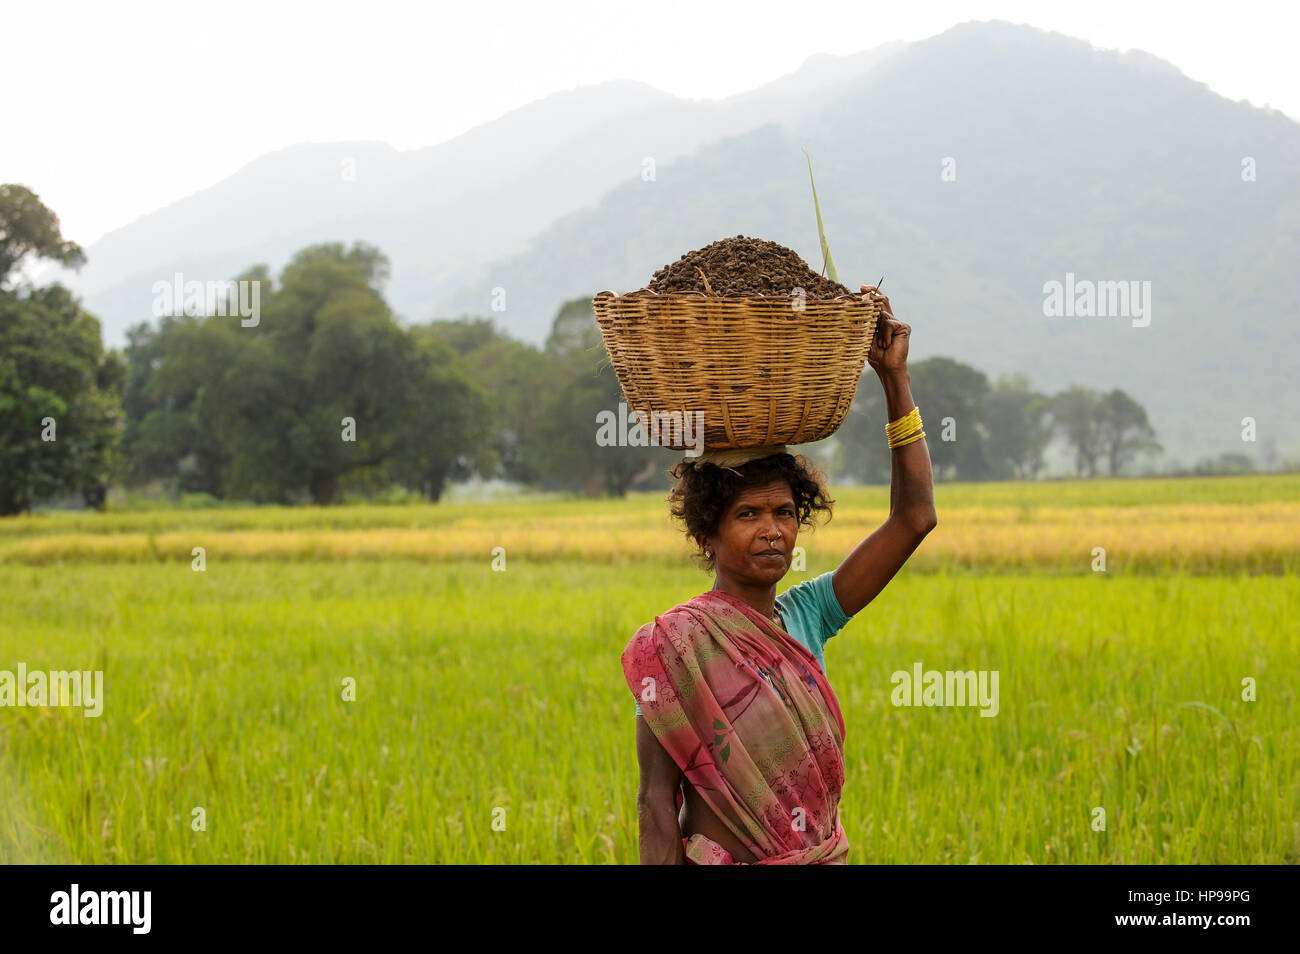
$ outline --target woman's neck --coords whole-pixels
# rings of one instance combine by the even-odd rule
[[[724,580],[720,577],[716,577],[713,590],[723,592],[743,602],[770,620],[776,620],[775,584],[751,586]]]

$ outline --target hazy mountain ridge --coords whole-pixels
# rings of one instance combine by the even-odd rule
[[[277,269],[299,248],[316,242],[365,240],[382,248],[394,263],[388,295],[398,312],[423,321],[433,315],[432,302],[483,270],[488,261],[524,249],[526,242],[558,217],[595,202],[610,187],[641,172],[646,156],[663,163],[730,132],[799,111],[801,102],[886,60],[905,45],[894,43],[847,57],[812,56],[798,71],[723,101],[684,101],[640,83],[615,81],[554,94],[439,145],[403,154],[382,143],[308,144],[269,154],[216,186],[115,231],[88,249],[89,266],[63,279],[87,298],[87,306],[102,318],[110,345],[119,342],[127,325],[150,318],[151,284],[179,272],[199,280],[225,279],[258,262]],[[237,209],[262,209],[244,217]]]
[[[1283,452],[1300,448],[1298,427],[1275,410],[1298,397],[1286,363],[1297,345],[1300,281],[1293,264],[1300,249],[1300,126],[1282,114],[1226,100],[1149,53],[1098,50],[1065,35],[999,22],[963,24],[920,43],[888,45],[850,57],[810,57],[795,73],[721,102],[682,101],[639,84],[609,84],[549,97],[420,154],[450,170],[463,157],[491,154],[497,164],[474,179],[449,176],[402,193],[403,177],[367,173],[404,155],[378,143],[304,147],[288,168],[310,156],[321,189],[369,188],[364,203],[321,202],[330,213],[293,229],[291,217],[260,216],[265,234],[231,250],[176,253],[87,299],[114,344],[127,324],[148,318],[151,283],[180,269],[187,277],[226,278],[259,261],[277,268],[297,249],[317,241],[366,239],[382,248],[394,262],[387,298],[410,320],[488,313],[514,334],[540,344],[561,302],[596,290],[641,288],[658,267],[718,238],[741,233],[781,241],[821,268],[802,146],[812,153],[832,250],[846,285],[886,278],[886,291],[916,328],[915,355],[950,354],[991,373],[1025,370],[1047,391],[1074,383],[1127,389],[1151,410],[1161,438],[1183,462],[1219,450],[1241,450],[1240,418],[1254,415]],[[1145,329],[1118,318],[1046,318],[1042,285],[1069,273],[1084,281],[1151,281],[1152,321]],[[557,98],[561,127],[541,132],[529,126]],[[226,182],[194,200],[237,206]],[[358,157],[355,182],[336,178],[349,151]],[[582,93],[597,104],[592,117],[573,117]],[[496,286],[507,292],[507,312],[489,311]],[[1257,162],[1257,182],[1241,181],[1244,156]],[[939,177],[945,156],[955,161],[955,181]],[[273,182],[276,153],[258,173]],[[654,159],[653,181],[641,177],[646,157]]]
[[[481,307],[488,284],[511,292],[502,324],[529,340],[540,340],[559,300],[608,288],[621,292],[643,286],[653,271],[687,251],[729,234],[755,235],[795,247],[815,269],[821,265],[802,146],[812,153],[831,249],[846,285],[873,282],[884,272],[893,303],[916,328],[915,354],[950,354],[991,373],[1026,370],[1047,391],[1078,383],[1100,388],[1123,387],[1147,406],[1170,454],[1188,463],[1202,454],[1255,449],[1240,440],[1241,417],[1253,415],[1280,452],[1300,450],[1300,431],[1276,409],[1297,404],[1286,356],[1296,352],[1300,289],[1300,127],[1282,114],[1228,101],[1150,56],[1095,50],[1084,41],[1008,24],[967,24],[913,45],[806,117],[725,140],[660,169],[657,182],[618,186],[594,210],[569,217],[542,233],[528,252],[494,264],[485,282],[442,305],[446,316]],[[1128,318],[1048,318],[1043,313],[1045,281],[1066,281],[1069,272],[1082,281],[1151,281],[1151,323],[1139,328]],[[1240,163],[1248,155],[1258,164],[1258,180],[1243,183]],[[939,176],[945,156],[955,160],[955,181]]]
[[[641,83],[624,80],[558,93],[526,105],[438,145],[402,152],[385,143],[357,142],[294,145],[262,156],[211,187],[170,205],[106,235],[88,248],[88,265],[70,283],[85,295],[100,292],[143,270],[156,271],[168,262],[202,260],[203,256],[246,256],[248,249],[272,244],[276,236],[313,232],[329,234],[331,224],[377,213],[403,214],[452,200],[464,191],[488,186],[518,171],[512,151],[549,152],[584,129],[627,110],[675,101],[674,97]]]

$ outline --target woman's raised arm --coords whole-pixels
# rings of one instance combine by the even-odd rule
[[[930,457],[926,441],[924,437],[891,450],[891,495],[890,514],[884,523],[857,546],[835,571],[832,580],[834,591],[846,615],[852,616],[873,600],[937,524]],[[874,287],[864,285],[861,290],[882,299],[882,314],[867,360],[876,372],[884,390],[888,421],[893,422],[907,414],[915,407],[906,363],[910,326],[895,319],[887,297],[879,294]]]

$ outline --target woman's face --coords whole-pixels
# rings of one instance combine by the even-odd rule
[[[799,525],[789,481],[779,479],[766,485],[747,488],[740,493],[723,515],[715,535],[706,539],[705,544],[714,554],[718,575],[747,585],[771,585],[781,580],[789,569]]]

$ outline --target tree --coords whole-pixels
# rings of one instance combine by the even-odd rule
[[[304,249],[282,271],[279,288],[263,298],[262,320],[244,340],[232,367],[202,394],[200,416],[210,419],[231,459],[225,481],[228,492],[283,499],[305,486],[315,504],[333,501],[340,479],[349,473],[389,464],[401,451],[400,440],[423,418],[419,392],[425,373],[425,356],[396,323],[380,291],[389,266],[380,252],[359,242],[349,249],[333,242]]]
[[[80,247],[62,237],[56,215],[31,190],[21,185],[1,184],[0,189],[0,514],[22,513],[43,497],[65,492],[79,492],[89,506],[103,507],[109,479],[117,466],[121,419],[120,392],[126,372],[119,355],[104,352],[99,323],[67,289],[57,284],[41,289],[12,289],[17,271],[31,258],[45,258],[76,268],[85,261]]]
[[[566,302],[557,313],[545,350],[547,386],[542,394],[533,394],[539,410],[522,443],[523,456],[545,485],[621,497],[635,485],[653,477],[657,469],[666,469],[670,454],[658,446],[602,446],[597,440],[601,415],[616,420],[624,395],[608,360],[589,297]],[[634,423],[627,426],[629,440],[650,436]]]
[[[448,481],[465,479],[476,473],[490,473],[494,459],[491,450],[492,407],[489,392],[477,382],[458,354],[435,336],[427,334],[410,336],[423,361],[415,376],[415,398],[422,412],[407,418],[390,473],[401,482],[416,486],[432,501],[440,500]]]
[[[185,477],[215,478],[219,494],[288,503],[305,492],[318,505],[332,502],[344,483],[410,482],[437,500],[448,478],[461,472],[487,417],[486,396],[467,379],[453,351],[424,342],[398,325],[380,291],[389,267],[380,251],[359,242],[350,248],[333,243],[303,248],[284,269],[275,287],[261,265],[235,280],[262,281],[260,322],[253,326],[222,316],[163,319],[157,343],[145,332],[133,339],[130,404],[141,416],[133,418],[132,448],[144,454],[137,467],[143,475],[157,468]],[[163,446],[169,438],[181,442],[170,457]]]
[[[849,411],[836,435],[836,447],[831,470],[864,483],[888,483],[891,478],[891,456],[884,430],[887,420],[883,392],[874,375],[864,373]]]
[[[934,357],[912,364],[910,372],[913,395],[922,412],[934,473],[950,479],[973,480],[987,479],[992,475],[987,446],[988,434],[985,424],[984,402],[989,392],[987,375],[971,366],[947,357]]]
[[[194,409],[200,387],[216,374],[224,362],[230,360],[230,350],[214,340],[215,327],[205,330],[200,317],[162,316],[157,326],[142,322],[128,330],[125,354],[128,371],[122,400],[126,418],[123,443],[128,483],[137,484],[160,478],[175,492],[199,492],[220,496],[222,472],[229,460],[210,433],[199,429]]]
[[[27,187],[15,184],[0,184],[0,291],[9,287],[14,274],[29,257],[56,261],[68,267],[76,268],[85,262],[84,253],[77,244],[63,239],[57,216]]]
[[[913,394],[921,413],[936,479],[980,480],[993,475],[986,446],[988,434],[984,421],[983,403],[989,390],[988,378],[975,368],[947,357],[936,357],[913,363],[909,369]],[[875,375],[863,375],[849,413],[837,435],[834,469],[869,483],[888,483],[892,475],[891,453],[884,429],[888,422],[883,391]],[[953,440],[942,439],[951,432]]]
[[[1052,436],[1049,399],[1044,395],[1031,390],[1027,374],[1001,376],[984,399],[983,410],[985,429],[988,435],[988,455],[997,478],[1034,479],[1043,465],[1043,456]]]
[[[80,493],[90,507],[103,507],[108,483],[118,465],[117,451],[122,419],[120,393],[127,369],[117,354],[103,351],[99,321],[83,310],[67,289],[57,284],[21,295],[0,292],[0,514],[21,513],[43,498],[62,493]]]
[[[422,337],[438,341],[449,347],[464,359],[500,340],[510,340],[496,325],[490,318],[465,318],[453,320],[437,320],[413,329]]]
[[[513,339],[488,319],[463,319],[436,321],[411,329],[419,341],[427,341],[430,347],[448,346],[459,356],[465,375],[490,396],[486,408],[488,419],[470,432],[475,439],[471,454],[475,471],[485,477],[499,476],[507,480],[523,484],[537,484],[542,478],[535,465],[525,452],[524,440],[536,428],[541,417],[538,395],[543,392],[552,370],[547,355],[533,345]]]
[[[1222,452],[1215,458],[1203,458],[1198,461],[1191,472],[1200,475],[1223,475],[1246,474],[1256,472],[1255,462],[1248,455],[1238,452]]]
[[[1098,443],[1108,462],[1110,476],[1117,476],[1128,462],[1138,453],[1159,451],[1162,447],[1155,439],[1155,434],[1144,408],[1122,390],[1116,389],[1103,396],[1098,405],[1097,434]]]
[[[1089,389],[1075,386],[1052,397],[1050,406],[1053,428],[1074,451],[1076,473],[1090,477],[1096,476],[1096,466],[1098,457],[1101,452],[1101,438],[1097,428],[1100,414],[1100,395]]]

